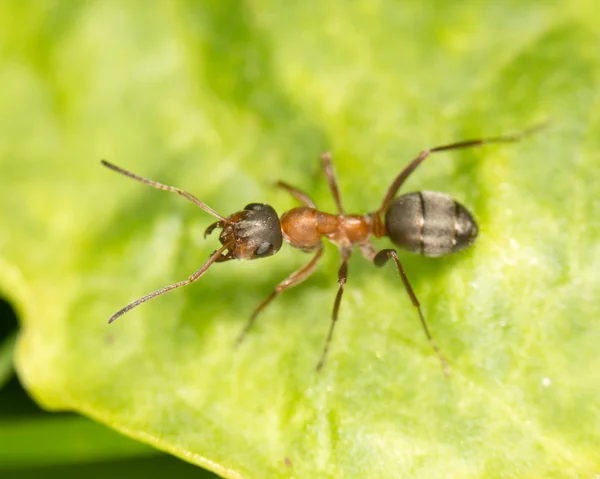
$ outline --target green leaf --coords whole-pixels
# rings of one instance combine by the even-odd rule
[[[83,2],[4,2],[0,8],[0,201],[3,223],[0,233],[0,289],[18,307],[23,327],[17,346],[17,372],[37,401],[50,410],[77,410],[128,435],[230,478],[590,477],[600,472],[599,326],[600,258],[599,100],[598,9],[594,2],[483,2],[290,2],[180,1],[148,3],[92,0]],[[462,139],[517,131],[550,116],[552,126],[521,143],[442,154],[429,158],[407,183],[404,191],[429,190],[448,192],[475,214],[482,234],[466,253],[436,260],[402,254],[401,258],[434,335],[451,364],[452,378],[445,380],[394,267],[377,270],[355,253],[328,362],[320,374],[314,371],[330,321],[340,255],[329,245],[318,272],[301,286],[283,294],[260,317],[257,326],[238,349],[231,346],[251,312],[282,278],[308,261],[309,256],[287,246],[268,260],[217,264],[197,283],[150,301],[108,326],[106,319],[126,303],[164,285],[187,278],[218,245],[217,237],[201,237],[213,218],[177,196],[143,186],[100,167],[101,157],[149,178],[186,189],[226,216],[252,202],[269,202],[281,213],[296,203],[271,185],[280,178],[308,192],[322,210],[334,210],[318,161],[320,151],[332,150],[347,212],[374,211],[393,178],[421,149]]]

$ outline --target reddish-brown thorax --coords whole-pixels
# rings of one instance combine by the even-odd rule
[[[281,217],[281,226],[284,239],[293,246],[308,252],[319,246],[322,238],[326,238],[341,248],[346,249],[350,248],[354,245],[363,245],[368,243],[370,236],[374,234],[373,227],[373,215],[336,215],[322,212],[310,207],[298,207],[284,213]]]

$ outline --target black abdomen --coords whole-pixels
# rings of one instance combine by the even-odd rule
[[[387,234],[396,245],[404,249],[431,257],[436,257],[459,251],[470,245],[476,238],[478,231],[477,224],[467,209],[447,195],[442,193],[426,191],[404,194],[393,200],[386,212],[385,221]]]

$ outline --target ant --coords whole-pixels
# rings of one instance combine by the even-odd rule
[[[444,373],[448,374],[447,361],[431,335],[416,295],[413,290],[395,249],[376,250],[370,239],[387,236],[400,248],[429,257],[439,257],[462,250],[474,242],[478,233],[478,226],[470,212],[462,205],[444,193],[428,191],[412,192],[396,197],[398,190],[421,163],[433,153],[474,147],[489,144],[516,142],[544,126],[539,125],[512,135],[462,141],[421,151],[398,175],[390,185],[378,209],[363,215],[345,214],[330,153],[321,154],[321,165],[337,208],[337,214],[326,213],[319,210],[307,194],[283,181],[277,182],[277,186],[287,191],[302,205],[285,212],[280,219],[272,206],[260,203],[250,203],[242,210],[226,218],[186,191],[141,177],[103,160],[102,164],[112,170],[152,187],[181,195],[218,219],[205,230],[205,237],[217,229],[221,230],[219,238],[222,246],[211,254],[207,261],[187,279],[162,288],[138,299],[118,311],[109,319],[110,323],[137,306],[155,297],[198,280],[214,264],[236,259],[244,260],[268,257],[278,252],[284,239],[293,247],[314,255],[310,261],[278,284],[253,312],[235,343],[240,344],[254,324],[259,314],[282,292],[305,281],[314,272],[323,252],[322,241],[325,237],[339,248],[341,255],[341,265],[338,271],[338,289],[334,302],[329,330],[317,368],[321,369],[325,363],[332,338],[348,274],[348,261],[356,245],[364,257],[378,267],[383,267],[390,259],[394,262],[407,292],[418,313],[425,335],[440,360]]]

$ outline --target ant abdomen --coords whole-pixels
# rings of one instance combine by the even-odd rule
[[[430,257],[437,257],[460,251],[474,242],[478,233],[478,227],[470,212],[462,205],[446,194],[428,191],[421,191],[402,195],[394,199],[390,204],[385,213],[386,233],[394,243],[403,249]]]

